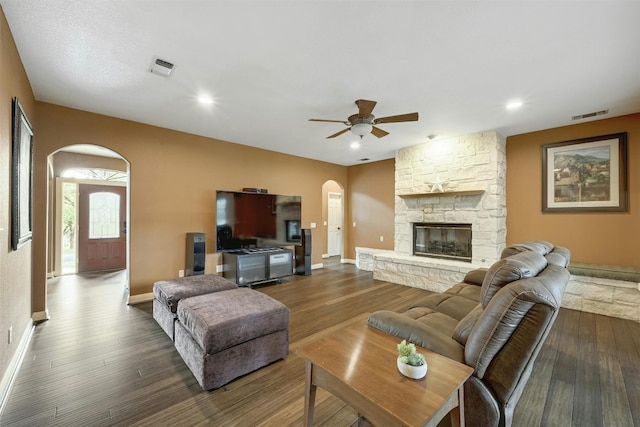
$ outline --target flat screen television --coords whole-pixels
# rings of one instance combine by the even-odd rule
[[[283,195],[259,193],[216,190],[216,238],[218,251],[225,251],[249,248],[275,247],[301,244],[301,196]]]

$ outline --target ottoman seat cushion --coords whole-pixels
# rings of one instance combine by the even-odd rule
[[[285,357],[289,351],[289,331],[290,311],[285,305],[267,295],[249,288],[237,288],[229,290],[182,299],[178,304],[174,343],[177,350],[203,389],[208,390],[220,387],[238,377],[249,373]]]
[[[227,291],[197,296],[182,300],[178,305],[178,319],[206,354],[212,354],[251,340],[271,333],[288,329],[289,319],[289,311],[287,307],[273,298],[254,290],[247,288],[239,288]]]
[[[154,284],[153,289],[154,298],[167,307],[172,313],[176,313],[178,304],[180,300],[194,296],[238,288],[236,284],[221,276],[214,274],[207,274],[205,275],[191,276],[174,279],[173,280],[159,281]]]

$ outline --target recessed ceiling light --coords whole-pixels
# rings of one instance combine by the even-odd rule
[[[523,106],[523,102],[519,100],[515,100],[508,103],[507,102],[506,108],[509,110],[516,110],[522,107]]]
[[[366,161],[368,161],[371,159],[367,158],[362,158],[358,160],[362,162]]]
[[[206,105],[210,105],[214,103],[214,102],[213,98],[207,95],[199,95],[197,99],[200,104]]]

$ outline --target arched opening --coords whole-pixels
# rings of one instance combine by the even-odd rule
[[[129,162],[118,154],[108,149],[92,145],[74,145],[60,149],[48,157],[48,183],[49,194],[47,205],[48,219],[47,248],[47,273],[49,277],[80,273],[123,270],[126,277],[126,285],[128,289],[129,247]]]
[[[344,190],[342,185],[337,182],[332,180],[327,180],[322,187],[322,210],[323,222],[325,233],[323,233],[322,256],[326,259],[334,259],[339,258],[342,262],[344,259],[345,236],[344,217]]]

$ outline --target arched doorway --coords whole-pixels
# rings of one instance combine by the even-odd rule
[[[49,189],[52,196],[48,198],[49,223],[47,261],[48,277],[83,272],[114,270],[126,270],[128,286],[129,246],[129,162],[117,153],[105,148],[91,145],[75,145],[62,148],[48,157],[49,171]]]
[[[341,261],[344,257],[344,239],[345,235],[344,218],[344,191],[341,185],[337,181],[329,180],[324,183],[322,188],[323,206],[323,222],[325,229],[323,244],[323,258],[340,257]]]

